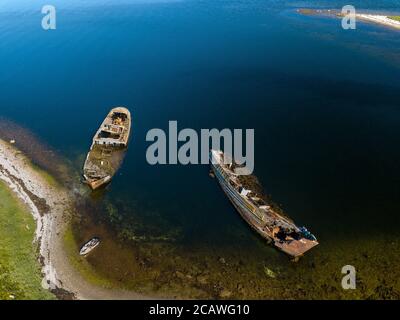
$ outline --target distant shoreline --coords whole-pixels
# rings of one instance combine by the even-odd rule
[[[27,205],[36,223],[35,241],[38,245],[39,257],[42,267],[42,287],[49,290],[60,299],[81,299],[85,300],[100,299],[134,299],[139,300],[152,298],[132,291],[117,290],[100,287],[87,282],[71,264],[64,247],[63,235],[69,223],[71,213],[73,209],[73,203],[67,191],[60,185],[51,182],[45,174],[36,169],[25,155],[11,144],[0,139],[0,178],[23,203]]]
[[[400,30],[400,20],[394,20],[395,16],[376,15],[368,14],[356,14],[356,18],[358,18],[361,20],[371,22],[377,24],[386,26]]]
[[[395,29],[400,30],[400,16],[392,15],[375,14],[367,13],[355,13],[356,18],[365,22],[370,22],[379,25],[389,27]],[[314,16],[318,15],[323,16],[340,17],[338,18],[344,17],[340,10],[334,9],[316,9],[302,8],[296,10],[299,14],[306,15]]]

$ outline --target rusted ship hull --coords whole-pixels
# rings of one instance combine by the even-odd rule
[[[122,107],[118,107],[111,110],[94,136],[90,150],[86,158],[83,170],[83,175],[86,183],[94,190],[98,189],[108,184],[122,164],[129,141],[131,129],[131,115],[128,109]]]
[[[220,169],[224,168],[217,163],[212,163],[212,167],[214,174],[223,190],[233,205],[242,217],[254,230],[271,244],[280,250],[292,257],[299,257],[319,243],[314,239],[308,239],[302,236],[301,229],[296,226],[292,221],[269,208],[255,215],[255,210],[251,203],[236,190],[234,184],[229,181],[229,175],[227,175]],[[292,230],[292,234],[297,233],[299,237],[298,239],[294,239],[290,238],[283,240],[276,236],[276,229],[280,227],[284,227]]]
[[[106,185],[111,181],[112,177],[110,176],[109,176],[99,179],[98,180],[89,178],[84,175],[86,184],[93,190],[95,190]]]

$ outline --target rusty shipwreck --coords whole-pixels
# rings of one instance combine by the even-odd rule
[[[86,183],[94,190],[99,188],[109,183],[121,165],[127,148],[131,131],[131,115],[129,109],[122,107],[117,107],[110,111],[93,138],[91,146],[86,158],[83,169],[83,176]]]
[[[254,175],[242,175],[238,174],[239,168],[231,157],[218,150],[210,150],[210,157],[213,174],[217,179],[219,183],[233,205],[242,217],[251,227],[271,244],[275,247],[293,258],[297,258],[318,244],[317,238],[304,227],[299,227],[289,218],[284,213],[275,203],[264,194],[263,189]]]

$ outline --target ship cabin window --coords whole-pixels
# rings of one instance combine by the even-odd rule
[[[99,134],[98,138],[105,138],[114,139],[118,140],[120,138],[120,134],[116,134],[109,132],[105,131],[101,131]]]

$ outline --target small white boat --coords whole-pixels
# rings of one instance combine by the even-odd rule
[[[93,238],[83,245],[80,251],[80,255],[83,256],[87,255],[89,253],[100,244],[100,239],[96,237],[94,238]]]

